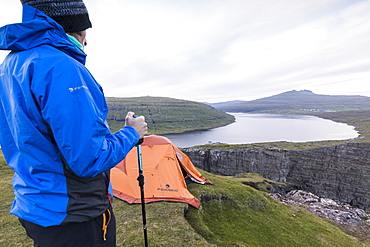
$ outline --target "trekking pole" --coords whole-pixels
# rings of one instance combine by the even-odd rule
[[[145,242],[145,247],[149,246],[148,245],[147,232],[146,213],[145,208],[144,186],[145,181],[144,178],[142,164],[142,158],[141,145],[143,141],[143,138],[139,140],[139,141],[136,145],[138,157],[139,173],[139,175],[137,179],[138,180],[141,194],[142,215],[143,221],[144,238]]]

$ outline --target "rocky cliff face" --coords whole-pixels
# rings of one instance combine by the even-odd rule
[[[291,150],[258,148],[247,148],[236,150],[216,150],[194,149],[182,149],[192,160],[195,166],[206,171],[219,175],[235,175],[239,173],[258,173],[269,179],[279,182],[286,183],[290,185],[313,193],[321,197],[326,197],[348,203],[361,209],[370,210],[370,143],[350,143],[342,145],[302,150]]]

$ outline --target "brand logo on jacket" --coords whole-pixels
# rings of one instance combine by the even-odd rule
[[[78,87],[72,88],[67,89],[71,92],[84,88],[84,89],[88,89],[88,87],[83,85]]]

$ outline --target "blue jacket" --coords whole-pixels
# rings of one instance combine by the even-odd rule
[[[139,136],[135,129],[127,126],[112,135],[106,121],[108,110],[102,89],[84,65],[86,56],[70,42],[61,26],[38,10],[27,5],[23,5],[23,22],[0,27],[0,50],[12,50],[0,66],[0,141],[6,161],[15,172],[13,182],[15,199],[11,209],[11,213],[25,220],[44,226],[58,225],[73,222],[82,222],[101,215],[109,206],[107,189],[108,185],[106,172],[120,162],[139,140]]]

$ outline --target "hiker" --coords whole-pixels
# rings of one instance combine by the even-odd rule
[[[0,67],[0,144],[7,163],[15,172],[13,180],[15,198],[10,212],[18,217],[28,236],[32,238],[35,246],[64,246],[116,246],[116,226],[111,204],[112,195],[109,179],[109,170],[119,163],[147,132],[147,125],[143,116],[135,117],[133,112],[127,113],[124,127],[116,133],[110,133],[106,120],[108,109],[102,89],[84,65],[86,57],[84,50],[86,43],[86,29],[92,27],[87,10],[82,0],[21,0],[23,11],[22,23],[12,24],[0,28],[0,50],[11,50]]]

